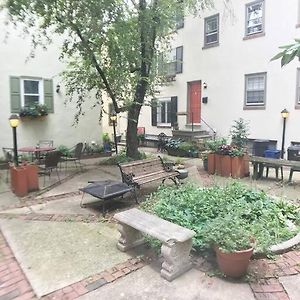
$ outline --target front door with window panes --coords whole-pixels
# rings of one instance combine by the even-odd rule
[[[256,3],[248,5],[246,8],[246,14],[247,19],[246,28],[246,35],[249,35],[258,33],[263,32],[263,1],[261,1]]]
[[[160,125],[166,125],[170,126],[171,124],[171,99],[167,99],[169,100],[160,100],[157,109],[157,124]]]
[[[40,104],[42,104],[42,87],[41,80],[26,79],[22,79],[21,82],[22,99],[22,103],[24,107],[31,107]]]

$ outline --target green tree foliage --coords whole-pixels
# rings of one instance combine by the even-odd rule
[[[270,60],[274,61],[273,60],[281,59],[281,65],[282,67],[286,65],[296,58],[297,56],[299,60],[300,58],[300,39],[295,39],[295,43],[279,47],[281,50],[281,52],[279,53]]]
[[[136,132],[138,120],[141,108],[148,96],[152,96],[156,85],[166,80],[156,73],[156,58],[170,48],[171,32],[174,32],[176,16],[182,12],[196,15],[211,5],[211,0],[87,0],[7,0],[5,6],[8,10],[13,22],[22,22],[26,31],[31,35],[34,47],[41,45],[45,46],[58,37],[64,41],[60,58],[69,64],[64,76],[67,92],[71,99],[76,99],[78,111],[76,118],[76,122],[84,112],[82,108],[83,101],[88,101],[90,93],[96,94],[97,102],[90,105],[95,106],[102,103],[101,97],[103,90],[113,103],[116,114],[127,110],[128,114],[127,133],[127,155],[131,157],[138,157],[138,141]]]

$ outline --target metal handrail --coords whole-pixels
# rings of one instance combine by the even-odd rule
[[[213,132],[213,139],[215,139],[216,135],[216,131],[201,117],[201,121]]]

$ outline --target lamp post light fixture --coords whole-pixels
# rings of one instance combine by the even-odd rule
[[[18,166],[18,159],[17,142],[17,136],[16,129],[19,124],[19,116],[15,114],[14,114],[10,116],[9,121],[11,128],[12,126],[13,134],[13,146],[14,154],[15,166]]]
[[[116,125],[117,115],[115,111],[113,111],[110,116],[110,120],[111,120],[113,124],[114,138],[114,142],[115,146],[116,154],[118,154],[117,143],[116,129]]]
[[[281,115],[283,119],[283,124],[282,141],[281,152],[281,156],[282,160],[284,158],[285,150],[284,148],[285,144],[285,139],[286,123],[286,119],[287,119],[289,115],[289,111],[288,113],[287,109],[285,109],[281,111]]]

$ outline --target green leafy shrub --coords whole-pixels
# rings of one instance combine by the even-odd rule
[[[239,250],[250,245],[254,237],[257,251],[265,253],[271,245],[278,243],[292,237],[299,231],[300,219],[299,207],[280,201],[276,201],[263,192],[250,189],[236,182],[223,187],[217,186],[209,188],[200,188],[190,184],[180,186],[179,188],[167,187],[160,187],[157,192],[153,193],[145,203],[143,203],[142,208],[147,211],[156,214],[162,218],[190,229],[194,230],[196,234],[193,242],[195,249],[204,250],[211,247],[216,244],[220,245],[226,251]],[[295,228],[289,228],[287,224],[287,220],[294,221]]]
[[[61,152],[63,156],[64,156],[68,157],[71,156],[71,152],[69,148],[68,147],[64,145],[61,145],[57,147],[57,150]]]
[[[104,161],[101,162],[101,164],[108,165],[116,165],[119,163],[123,163],[133,161],[133,159],[127,156],[126,155],[126,151],[124,150],[122,151],[116,155],[113,156]],[[139,156],[138,159],[146,159],[147,157],[145,153],[143,152],[139,152]]]
[[[215,139],[207,140],[205,143],[205,148],[207,148],[210,152],[215,153],[218,151],[220,146],[225,145],[227,144],[227,140],[224,138],[217,138]]]

